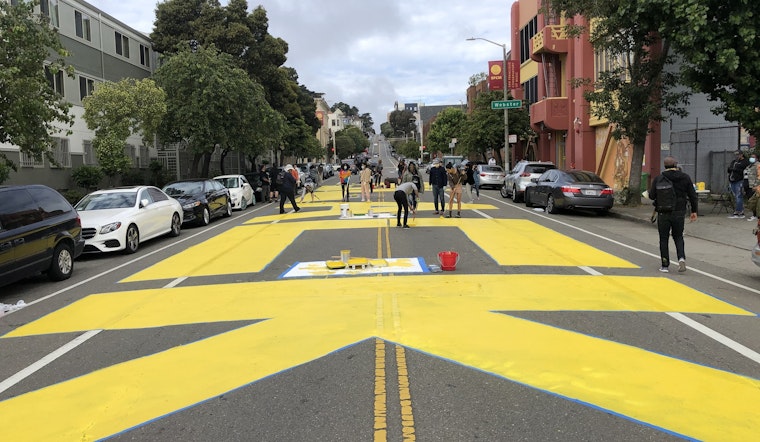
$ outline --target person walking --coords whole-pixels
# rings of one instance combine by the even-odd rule
[[[468,196],[470,204],[474,203],[474,198],[472,193],[473,187],[475,184],[475,180],[474,175],[475,171],[475,167],[472,162],[466,162],[465,171],[466,176],[465,187],[465,191]]]
[[[435,211],[436,215],[445,211],[445,187],[447,183],[447,174],[441,163],[441,159],[435,158],[432,163],[432,167],[430,169],[429,183],[432,189]],[[439,210],[439,201],[440,203],[440,213]]]
[[[363,161],[361,165],[361,170],[359,178],[360,179],[361,195],[361,201],[371,201],[371,188],[372,172],[367,163]]]
[[[743,181],[745,168],[749,165],[749,161],[741,150],[737,150],[734,154],[735,158],[730,164],[728,168],[729,180],[730,188],[735,200],[735,206],[734,213],[728,217],[730,218],[736,219],[745,217],[743,199]]]
[[[496,159],[492,156],[491,155],[488,161],[488,165],[491,166],[495,166],[496,164]]]
[[[280,169],[273,164],[268,170],[268,174],[270,178],[270,193],[269,197],[270,201],[274,202],[278,202],[279,198],[279,188],[280,184],[278,180]]]
[[[280,183],[280,214],[285,213],[284,206],[286,198],[290,200],[292,206],[295,212],[297,212],[301,209],[297,206],[295,199],[295,191],[297,187],[297,182],[292,173],[294,169],[292,165],[287,164],[284,168],[282,173],[278,176]]]
[[[447,163],[447,176],[450,189],[449,208],[447,218],[452,218],[453,202],[456,197],[457,203],[457,209],[458,209],[456,217],[461,218],[462,188],[466,178],[466,174],[458,169],[450,163]]]
[[[687,199],[690,204],[691,212],[689,216],[690,222],[697,221],[698,203],[697,194],[691,179],[688,175],[679,170],[677,160],[671,156],[664,158],[663,164],[666,169],[652,181],[649,195],[657,212],[657,224],[659,236],[659,245],[661,260],[660,272],[669,273],[670,258],[669,251],[669,237],[672,235],[676,248],[679,272],[686,272],[686,259],[684,241],[684,230]]]
[[[347,202],[349,201],[349,196],[350,178],[352,173],[348,164],[347,163],[343,163],[339,172],[339,180],[341,185],[342,195],[342,201]]]
[[[379,187],[381,182],[382,182],[382,178],[383,168],[382,159],[378,159],[378,162],[375,168],[374,175],[374,181],[375,187]]]
[[[271,190],[270,192],[271,181],[269,173],[267,169],[266,165],[262,165],[260,169],[259,178],[261,182],[261,199],[267,203],[271,203]]]
[[[474,169],[473,173],[474,183],[473,187],[475,191],[476,195],[476,200],[479,201],[480,197],[479,191],[480,183],[480,176],[477,165],[474,165],[473,168]]]
[[[397,204],[397,227],[410,228],[410,227],[407,223],[410,207],[410,198],[419,196],[419,193],[417,187],[413,182],[405,182],[397,186],[393,196]],[[401,214],[403,208],[403,226],[401,223]],[[412,206],[412,210],[416,213],[416,209]]]
[[[753,153],[750,156],[749,161],[750,165],[745,170],[747,177],[747,182],[749,189],[749,197],[746,206],[751,212],[752,214],[748,221],[754,221],[758,219],[758,201],[760,198],[760,163],[757,162],[757,155]]]

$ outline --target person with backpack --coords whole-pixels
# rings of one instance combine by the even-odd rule
[[[729,216],[730,219],[745,218],[744,210],[743,191],[744,171],[749,164],[749,161],[741,150],[737,150],[734,154],[735,158],[730,164],[728,169],[730,189],[734,196],[735,200],[735,209],[733,214]]]
[[[690,177],[678,168],[677,160],[671,156],[667,156],[663,162],[665,170],[652,181],[649,194],[657,213],[657,224],[659,236],[659,245],[661,260],[660,272],[669,273],[670,258],[669,251],[669,237],[672,235],[676,248],[676,252],[679,265],[678,272],[686,272],[684,237],[684,230],[687,199],[690,204],[691,212],[689,216],[690,222],[697,221],[698,200],[696,191]]]

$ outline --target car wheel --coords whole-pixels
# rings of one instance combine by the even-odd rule
[[[515,186],[513,186],[512,189],[511,194],[511,198],[513,202],[518,202],[518,200],[517,191]]]
[[[125,247],[126,245],[125,252],[127,254],[131,254],[135,253],[138,249],[139,245],[139,232],[136,226],[133,224],[127,228],[126,234]]]
[[[180,235],[181,227],[181,223],[179,215],[175,212],[172,217],[170,233],[170,236],[175,237],[179,236]]]
[[[203,226],[207,226],[210,222],[210,214],[209,210],[207,206],[203,207],[202,215],[198,220],[199,225]]]
[[[54,250],[50,266],[47,273],[49,278],[54,281],[61,281],[69,278],[73,272],[73,264],[74,260],[72,252],[72,245],[61,241]]]
[[[232,208],[230,200],[228,198],[226,205],[226,210],[223,216],[226,217],[230,217],[232,214]]]
[[[550,194],[547,199],[546,211],[549,213],[554,214],[558,212],[558,209],[555,204],[554,197]]]
[[[245,198],[241,198],[241,211],[242,211],[246,210],[247,206],[247,202]]]
[[[530,198],[530,194],[528,190],[526,189],[525,193],[524,191],[523,199],[526,206],[527,207],[533,207],[533,205]]]
[[[501,188],[500,189],[500,193],[503,199],[508,197],[506,184],[502,184]]]

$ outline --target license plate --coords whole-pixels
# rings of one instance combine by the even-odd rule
[[[600,193],[600,191],[591,189],[593,190],[582,190],[582,194],[584,195],[593,196],[598,196]]]

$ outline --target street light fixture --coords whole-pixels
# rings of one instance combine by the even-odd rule
[[[503,97],[504,101],[508,101],[507,78],[506,70],[507,68],[507,53],[506,44],[498,43],[488,39],[479,37],[471,37],[466,39],[468,41],[482,40],[501,47],[503,51],[503,66],[502,70],[503,86]],[[504,111],[504,136],[505,154],[504,163],[505,173],[508,173],[509,169],[508,165],[509,157],[509,135],[508,110],[505,106]]]

